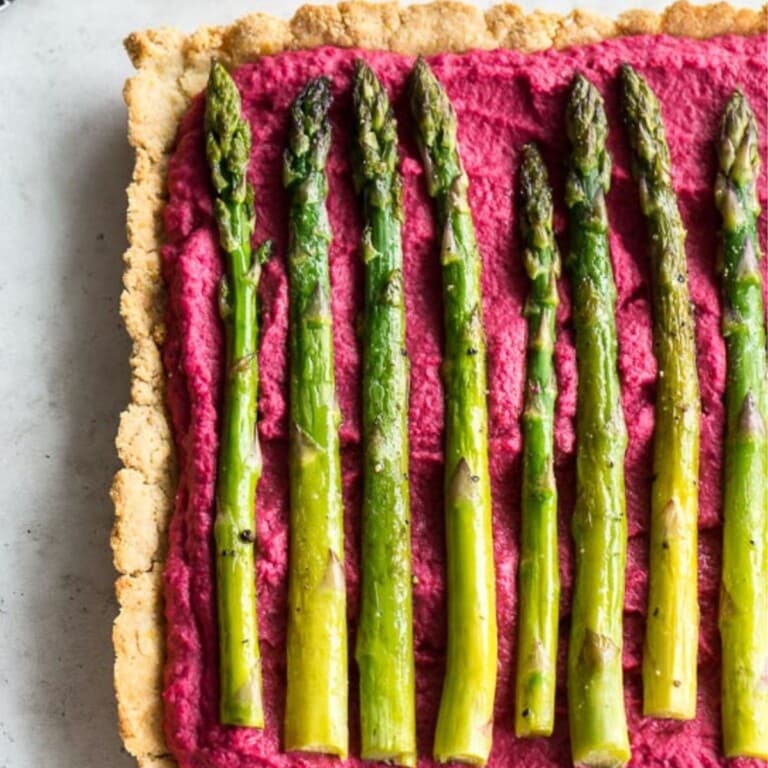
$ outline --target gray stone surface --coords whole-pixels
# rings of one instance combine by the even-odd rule
[[[120,751],[112,688],[111,625],[116,611],[109,541],[112,511],[107,490],[117,465],[113,446],[118,414],[128,398],[128,343],[118,316],[126,188],[133,160],[125,138],[126,117],[120,89],[131,68],[120,44],[124,35],[137,28],[166,24],[190,30],[203,23],[225,22],[256,8],[287,16],[299,2],[288,0],[17,0],[0,14],[0,768],[128,768],[135,763]],[[584,0],[581,4],[606,13],[618,13],[621,7],[659,7],[657,0]],[[568,0],[528,0],[523,5],[567,12]],[[743,5],[759,6],[761,0],[739,0]]]

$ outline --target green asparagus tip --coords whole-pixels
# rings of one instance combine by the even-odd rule
[[[625,94],[635,94],[635,98],[640,98],[641,93],[648,90],[647,85],[644,80],[632,66],[631,64],[624,62],[620,68],[620,78]]]
[[[455,112],[445,91],[424,58],[420,56],[415,63],[411,80],[411,108],[418,128],[417,135],[422,151],[429,194],[434,197],[450,189],[455,178],[461,174],[458,159],[456,136],[457,124]],[[433,162],[432,153],[439,156]]]
[[[524,212],[525,216],[524,224],[547,218],[547,210],[541,211],[542,204],[547,209],[551,208],[551,196],[548,188],[546,167],[536,143],[530,143],[523,146],[520,174],[521,195],[526,204]]]
[[[224,66],[214,59],[212,62],[206,94],[205,127],[207,137],[206,150],[211,171],[211,176],[217,195],[234,203],[246,202],[247,190],[246,176],[251,146],[251,134],[248,122],[241,117],[241,100],[238,88]]]
[[[585,174],[597,170],[604,190],[607,190],[610,173],[610,159],[606,151],[605,144],[608,132],[608,125],[602,96],[596,87],[585,77],[579,73],[574,78],[566,110],[566,124],[567,134],[572,145],[572,163],[579,172]]]
[[[630,64],[625,63],[621,66],[620,75],[622,90],[623,104],[627,120],[633,123],[639,122],[646,118],[649,110],[658,112],[659,108],[658,101],[645,80]]]
[[[394,174],[397,166],[397,143],[396,124],[386,91],[372,69],[362,60],[358,59],[356,63],[353,88],[353,100],[358,118],[358,148],[361,158],[359,172],[365,180],[371,181],[386,174]]]
[[[728,232],[734,232],[740,229],[750,217],[758,217],[760,210],[757,194],[757,183],[760,161],[758,147],[758,137],[756,120],[748,101],[740,90],[735,90],[729,99],[724,110],[717,145],[719,171],[715,185],[715,202],[723,217],[723,227]],[[754,257],[754,249],[744,248],[743,257]],[[752,258],[752,268],[757,262]]]
[[[452,107],[442,87],[424,58],[419,57],[416,62],[412,73],[411,90],[411,100],[413,113],[418,123],[425,145],[430,146],[438,141],[445,130],[452,112]]]
[[[526,268],[532,281],[548,266],[541,263],[542,249],[547,248],[552,240],[551,224],[553,209],[551,190],[544,161],[537,146],[531,142],[523,147],[520,171],[520,188],[522,205],[521,212],[521,230],[524,240],[536,246],[531,252],[533,257],[539,257],[537,262],[526,258]]]
[[[327,115],[332,101],[331,82],[327,77],[318,77],[309,81],[292,105],[288,143],[285,155],[284,174],[284,185],[289,189],[295,185],[303,183],[312,171],[323,171],[331,145],[331,130]]]
[[[604,195],[610,186],[611,160],[606,148],[608,125],[602,96],[596,87],[583,75],[577,74],[574,78],[566,108],[566,129],[572,148],[570,159],[570,170],[566,182],[566,203],[570,209],[581,204],[593,210],[607,227],[607,215],[605,211]]]
[[[560,274],[560,262],[558,249],[555,244],[552,226],[553,207],[551,190],[546,166],[538,148],[533,142],[523,147],[520,171],[521,221],[521,233],[526,246],[524,253],[524,265],[529,278],[535,282],[541,277],[547,277],[547,291],[537,289],[536,295],[530,294],[524,314],[529,315],[533,312],[540,313],[542,306],[558,306],[557,280]]]
[[[757,124],[751,107],[741,90],[736,89],[727,102],[722,120],[717,150],[720,167],[723,173],[741,189],[754,181],[758,174],[759,161]]]
[[[660,262],[654,269],[658,280],[670,280],[674,274],[681,291],[687,294],[685,256],[683,245],[685,232],[679,213],[679,206],[672,181],[671,162],[660,102],[644,78],[627,63],[621,66],[622,104],[629,142],[632,150],[632,173],[637,182],[641,210],[647,219],[651,241],[650,250],[652,257]],[[663,332],[676,339],[677,349],[685,346],[678,331],[671,332],[668,326]],[[688,302],[687,295],[680,299]],[[669,326],[668,320],[663,324]]]
[[[625,120],[629,127],[629,137],[633,152],[633,172],[635,177],[642,180],[640,189],[641,205],[646,214],[650,213],[648,195],[649,190],[671,188],[671,162],[661,110],[660,104],[655,94],[644,78],[635,71],[630,65],[625,63],[621,68],[622,97]]]
[[[416,60],[413,67],[412,76],[414,95],[417,88],[424,89],[437,87],[437,83],[436,79],[424,57],[419,55]]]

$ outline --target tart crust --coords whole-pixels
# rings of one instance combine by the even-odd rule
[[[212,55],[231,66],[281,51],[327,45],[385,50],[406,54],[456,52],[472,49],[512,48],[527,52],[590,43],[617,36],[661,33],[699,38],[729,33],[748,35],[768,30],[768,4],[759,11],[733,8],[725,2],[699,7],[680,0],[659,14],[645,10],[628,11],[613,19],[578,10],[566,16],[536,11],[527,15],[516,5],[502,4],[485,11],[453,0],[440,0],[431,4],[403,7],[396,2],[370,3],[353,1],[326,6],[303,6],[289,22],[261,13],[252,13],[225,27],[202,27],[189,36],[171,27],[132,33],[124,44],[137,73],[125,83],[124,95],[129,117],[129,141],[135,150],[135,166],[128,192],[127,235],[121,313],[132,342],[130,404],[122,414],[116,444],[121,465],[111,489],[116,516],[111,542],[117,572],[116,592],[120,610],[112,631],[116,657],[114,675],[120,731],[126,750],[137,758],[140,768],[176,768],[163,736],[162,691],[165,629],[162,602],[162,575],[167,531],[176,485],[176,468],[172,437],[165,406],[165,380],[160,350],[165,336],[165,287],[161,276],[162,212],[166,197],[165,175],[180,118],[194,95],[204,88]]]

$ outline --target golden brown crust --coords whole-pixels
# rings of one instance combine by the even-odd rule
[[[137,757],[140,768],[172,768],[176,765],[167,753],[162,728],[162,670],[164,649],[161,568],[164,557],[166,530],[172,507],[176,473],[170,429],[164,406],[164,378],[160,350],[164,335],[165,294],[160,269],[161,222],[165,172],[179,120],[193,95],[203,88],[212,55],[232,66],[271,52],[330,44],[388,50],[409,54],[505,47],[526,52],[592,42],[620,35],[663,33],[703,38],[725,33],[751,34],[768,29],[768,5],[760,11],[734,9],[724,2],[702,7],[679,1],[662,12],[628,11],[613,20],[577,10],[565,17],[541,12],[526,14],[516,5],[498,5],[485,12],[453,0],[403,7],[396,2],[370,4],[355,0],[332,6],[304,6],[288,22],[256,12],[227,27],[205,27],[187,36],[174,29],[149,30],[129,35],[124,44],[137,72],[126,84],[124,94],[129,114],[129,139],[136,152],[135,170],[128,192],[128,236],[121,313],[133,343],[131,403],[122,416],[116,443],[122,467],[111,488],[116,514],[112,543],[115,567],[120,574],[115,587],[121,611],[114,625],[115,675],[120,731],[127,750]]]

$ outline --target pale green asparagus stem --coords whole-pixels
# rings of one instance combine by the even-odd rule
[[[608,240],[608,220],[604,196],[610,185],[610,158],[606,150],[607,122],[602,98],[596,88],[580,74],[574,80],[565,120],[572,149],[566,192],[569,220],[570,252],[568,262],[572,280],[574,324],[578,370],[578,395],[576,425],[577,455],[577,495],[572,524],[576,560],[568,664],[568,697],[572,756],[575,764],[607,768],[627,764],[630,754],[623,690],[622,630],[627,538],[624,468],[627,434],[621,403],[615,313],[616,294]]]
[[[221,282],[220,307],[226,335],[226,361],[223,408],[216,492],[215,546],[220,668],[220,718],[223,723],[260,728],[264,725],[256,602],[254,542],[255,538],[255,494],[262,467],[256,422],[258,386],[258,338],[257,295],[261,261],[268,251],[265,246],[253,255],[250,240],[254,227],[253,190],[246,178],[251,145],[250,125],[241,117],[241,99],[234,81],[220,64],[213,61],[206,93],[205,127],[207,156],[214,190],[214,212],[225,257],[225,274]]]
[[[364,210],[363,258],[365,263],[365,305],[363,375],[364,478],[361,568],[361,603],[356,652],[360,675],[361,742],[363,759],[384,761],[406,766],[416,765],[415,684],[413,637],[409,483],[408,412],[408,367],[402,263],[402,181],[398,168],[397,127],[387,94],[371,69],[362,60],[357,62],[353,93],[356,121],[355,170]]]
[[[491,748],[497,664],[497,635],[494,560],[491,515],[491,491],[487,448],[486,357],[482,323],[481,264],[468,197],[468,181],[458,153],[456,115],[442,87],[423,59],[417,60],[412,76],[411,104],[425,170],[428,192],[436,201],[441,239],[445,332],[444,378],[445,392],[445,478],[448,628],[446,670],[434,744],[434,757],[440,762],[460,761],[484,766]]]
[[[328,255],[331,232],[326,209],[327,183],[325,168],[331,140],[328,112],[331,101],[330,83],[324,77],[310,81],[291,107],[288,149],[285,154],[284,181],[290,195],[288,264],[290,284],[290,482],[291,490],[285,734],[285,750],[320,752],[346,757],[348,746],[347,713],[347,636],[341,480],[338,428],[340,417],[335,395],[334,360]]]
[[[627,64],[621,71],[624,110],[633,157],[633,173],[639,185],[641,207],[647,223],[653,280],[654,347],[658,368],[654,440],[654,478],[652,496],[647,629],[643,661],[644,713],[650,716],[679,719],[693,719],[696,709],[699,614],[697,587],[698,484],[700,417],[700,402],[693,319],[688,286],[684,231],[671,178],[671,164],[659,102],[647,83]]]
[[[735,91],[725,107],[718,143],[719,170],[714,197],[723,217],[723,246],[721,268],[724,303],[723,333],[726,340],[728,358],[726,396],[727,425],[725,450],[723,559],[719,623],[722,640],[722,719],[726,755],[768,759],[768,442],[765,437],[768,414],[768,388],[766,384],[766,335],[759,247],[756,226],[759,210],[756,189],[759,173],[758,132],[754,115],[743,93]]]
[[[524,147],[520,171],[521,219],[525,266],[530,280],[529,294],[524,311],[528,321],[527,374],[523,417],[522,526],[519,572],[519,621],[517,661],[515,730],[517,735],[523,737],[552,735],[554,713],[560,589],[558,562],[557,526],[557,491],[554,472],[554,414],[557,391],[553,358],[560,261],[552,227],[552,195],[544,162],[536,146],[531,144]]]

